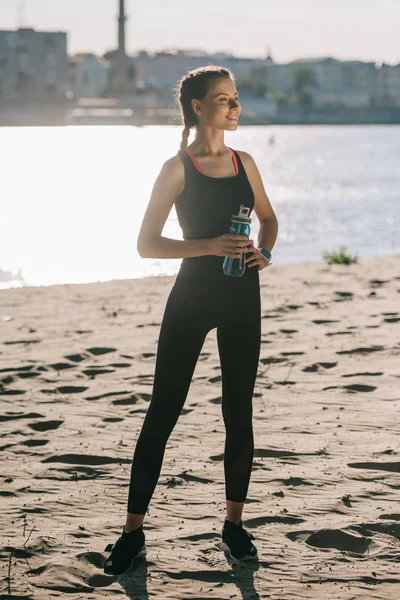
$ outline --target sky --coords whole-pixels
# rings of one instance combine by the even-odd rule
[[[298,58],[331,56],[343,60],[359,60],[385,62],[389,64],[400,64],[400,0],[226,0],[144,0],[126,0],[127,24],[127,51],[132,54],[140,50],[157,51],[174,48],[229,52],[242,57],[265,57],[269,46],[275,62],[287,62]],[[14,29],[20,26],[32,27],[39,30],[68,31],[68,53],[93,52],[100,55],[116,47],[118,0],[0,0],[0,29]]]

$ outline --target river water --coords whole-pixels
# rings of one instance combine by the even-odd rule
[[[79,283],[177,273],[181,260],[141,259],[136,250],[137,234],[156,178],[164,161],[177,153],[181,138],[181,128],[173,126],[151,126],[147,127],[94,127],[0,128],[0,280],[10,279],[0,284],[3,288],[18,285],[45,285],[63,283]],[[254,158],[262,176],[265,188],[279,221],[279,236],[273,251],[274,264],[282,264],[321,261],[323,252],[337,250],[342,244],[361,257],[375,257],[399,253],[400,242],[400,126],[239,126],[238,131],[225,134],[226,145],[249,152]],[[164,229],[163,235],[181,240],[181,231],[173,208]],[[252,224],[252,237],[256,240],[258,225],[255,217]]]

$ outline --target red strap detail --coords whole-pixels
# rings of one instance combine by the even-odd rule
[[[183,149],[186,151],[191,158],[197,170],[198,170],[201,174],[202,172],[196,159],[194,155],[191,151],[191,150],[187,148]],[[231,152],[236,174],[239,172],[239,168],[237,158],[233,150],[229,147],[228,147]]]
[[[234,164],[235,168],[235,172],[237,173],[239,172],[239,168],[237,158],[234,152],[231,148],[229,148],[231,151]]]
[[[194,155],[191,151],[190,149],[186,148],[185,147],[185,151],[188,153],[192,160],[197,170],[201,173],[203,173],[202,172]]]

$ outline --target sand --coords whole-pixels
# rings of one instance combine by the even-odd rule
[[[223,464],[224,428],[221,412],[221,382],[215,330],[209,334],[198,363],[185,407],[167,445],[162,471],[145,520],[147,555],[133,570],[116,580],[102,573],[106,545],[116,540],[124,523],[131,459],[151,395],[159,326],[173,278],[163,277],[90,284],[13,289],[0,291],[0,378],[2,470],[1,475],[1,598],[112,598],[117,595],[134,599],[315,599],[400,599],[400,458],[399,454],[400,360],[400,255],[345,266],[320,263],[271,267],[261,272],[262,298],[262,347],[254,399],[255,461],[243,516],[244,526],[254,535],[260,561],[254,565],[232,567],[218,548],[225,511]]]

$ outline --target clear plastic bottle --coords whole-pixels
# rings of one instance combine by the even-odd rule
[[[232,218],[229,233],[248,236],[250,235],[250,227],[251,219],[249,215],[251,209],[241,204],[238,216],[233,214]],[[240,258],[225,257],[223,264],[223,271],[225,275],[240,277],[244,274],[246,267],[245,258],[247,253],[243,253]]]

